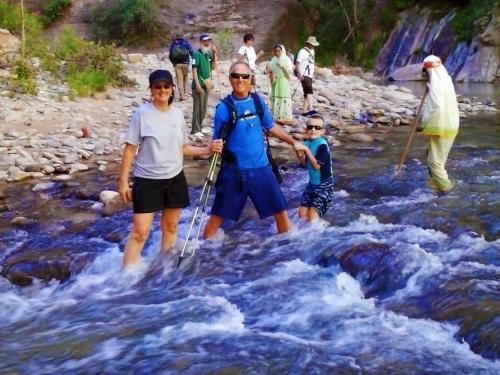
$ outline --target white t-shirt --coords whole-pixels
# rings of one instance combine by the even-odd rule
[[[182,171],[183,167],[183,145],[187,143],[187,137],[184,117],[182,112],[179,108],[171,107],[165,112],[158,109],[151,103],[147,103],[138,108],[131,118],[129,124],[128,130],[124,141],[133,145],[138,145],[138,152],[135,158],[133,176],[152,179],[168,179],[174,177]]]
[[[244,45],[239,49],[238,53],[246,58],[250,67],[252,71],[254,71],[256,67],[256,57],[257,57],[253,46],[248,47]]]
[[[302,48],[299,52],[296,60],[299,64],[299,73],[303,75],[308,77],[313,78],[314,70],[314,66],[315,54],[314,50],[310,50],[306,48]]]

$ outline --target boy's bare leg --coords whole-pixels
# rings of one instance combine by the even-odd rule
[[[308,213],[308,220],[312,222],[313,221],[319,220],[320,217],[319,216],[316,209],[314,207],[310,207]]]
[[[298,215],[299,219],[308,219],[308,207],[302,206],[300,206],[298,210]]]

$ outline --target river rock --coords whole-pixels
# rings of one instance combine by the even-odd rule
[[[412,64],[396,69],[389,75],[388,79],[395,81],[411,81],[422,80],[422,63]]]
[[[47,250],[42,253],[38,250],[24,251],[20,253],[12,255],[2,262],[2,270],[0,275],[6,278],[13,284],[20,286],[27,286],[32,284],[35,279],[47,281],[55,279],[64,282],[71,276],[70,268],[71,262],[68,253],[65,249],[55,249],[53,250]]]
[[[400,259],[397,253],[392,251],[390,247],[386,244],[380,243],[365,243],[348,248],[339,258],[340,264],[343,270],[347,272],[360,281],[366,299],[374,296],[381,297],[385,297],[392,294],[397,290],[403,287],[412,273],[411,272],[403,273],[404,258]]]
[[[18,216],[11,220],[11,225],[16,226],[25,226],[30,225],[36,222],[34,219],[27,218],[22,216]]]
[[[43,191],[45,190],[49,190],[55,187],[56,185],[56,183],[52,182],[43,182],[35,185],[32,189],[33,192]]]
[[[31,177],[30,173],[23,171],[19,169],[20,170],[15,170],[12,172],[11,172],[9,177],[15,181],[17,181],[16,182],[25,180],[31,178]]]
[[[127,55],[127,59],[129,63],[134,64],[138,63],[142,61],[144,57],[144,55],[140,53],[132,53]]]
[[[369,143],[374,141],[372,136],[368,134],[364,133],[356,133],[354,134],[350,134],[348,137],[349,140],[355,142],[361,142],[361,143],[365,142]]]
[[[104,204],[103,213],[105,215],[110,215],[117,211],[122,210],[128,207],[127,203],[126,203],[120,198],[119,193],[115,191],[105,190],[100,193],[100,201]]]
[[[78,154],[72,153],[71,154],[67,154],[64,158],[64,163],[67,164],[71,164],[75,162],[79,159]]]
[[[70,165],[70,171],[69,173],[71,174],[83,171],[85,171],[89,170],[89,167],[86,165],[82,163],[75,163]]]
[[[10,67],[14,66],[19,57],[19,50],[21,45],[20,40],[9,32],[8,30],[0,28],[0,68]]]

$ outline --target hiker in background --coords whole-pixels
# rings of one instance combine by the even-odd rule
[[[311,115],[306,124],[306,133],[309,139],[302,144],[298,143],[294,146],[299,155],[299,159],[304,166],[308,169],[309,177],[309,181],[303,194],[298,212],[299,218],[311,221],[319,219],[333,203],[334,181],[332,170],[331,156],[327,141],[322,136],[325,134],[324,121],[320,115]]]
[[[453,188],[455,182],[449,179],[446,171],[444,167],[458,131],[459,125],[459,111],[452,79],[448,74],[439,57],[431,55],[424,59],[423,66],[423,77],[428,80],[427,85],[429,92],[425,100],[423,109],[422,120],[421,133],[428,138],[427,163],[429,173],[428,186],[442,192],[448,191]]]
[[[253,46],[254,42],[254,36],[250,33],[245,34],[243,39],[244,45],[240,47],[237,54],[238,56],[238,61],[242,61],[248,64],[250,67],[252,74],[251,87],[251,91],[254,91],[256,82],[255,83],[256,65],[256,60],[261,57],[265,53],[261,50],[257,55]]]
[[[216,108],[214,123],[214,139],[222,139],[225,143],[221,166],[215,186],[216,194],[211,211],[211,215],[206,224],[203,237],[208,238],[214,236],[224,219],[238,220],[248,198],[252,200],[261,219],[273,215],[279,233],[287,232],[290,226],[287,211],[287,203],[270,165],[264,143],[263,131],[268,130],[270,134],[291,145],[297,143],[279,126],[274,126],[272,116],[262,96],[250,91],[251,77],[251,69],[245,62],[236,62],[230,67],[229,78],[233,90],[231,94],[221,101]]]
[[[210,91],[213,87],[213,84],[211,76],[212,70],[216,69],[217,63],[217,50],[215,46],[211,44],[211,37],[207,34],[201,34],[199,39],[200,41],[200,48],[195,51],[192,56],[192,74],[193,78],[192,83],[193,107],[192,126],[191,133],[199,137],[203,136],[202,129],[202,125],[207,111],[208,97]]]
[[[305,43],[305,46],[298,53],[295,63],[295,72],[302,85],[304,98],[302,112],[303,117],[318,113],[313,109],[313,80],[315,60],[315,54],[314,47],[319,46],[319,44],[314,36],[309,36]]]
[[[180,109],[172,106],[175,87],[171,73],[165,70],[156,70],[149,75],[151,102],[144,104],[136,110],[131,119],[125,139],[125,146],[120,167],[120,171],[118,192],[125,202],[132,201],[133,209],[132,229],[124,249],[123,267],[127,267],[137,262],[145,242],[149,234],[155,211],[161,211],[160,225],[162,233],[160,251],[166,251],[175,244],[177,226],[182,208],[189,205],[188,189],[183,170],[183,155],[190,156],[208,155],[213,152],[222,152],[222,141],[216,141],[207,147],[194,147],[187,144],[184,116]],[[134,181],[132,191],[129,187],[128,178],[133,163]]]
[[[182,101],[186,100],[188,83],[188,78],[189,66],[193,50],[191,44],[184,38],[180,34],[176,34],[169,48],[169,59],[174,66],[180,99]]]
[[[293,63],[288,57],[284,46],[280,44],[275,44],[273,48],[273,54],[274,56],[269,64],[269,78],[271,82],[271,96],[272,112],[275,122],[279,124],[285,125],[293,123],[292,106],[290,86],[289,81],[293,73]]]

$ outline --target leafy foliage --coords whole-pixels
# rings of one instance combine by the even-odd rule
[[[105,45],[91,41],[86,41],[76,36],[73,30],[68,28],[63,28],[60,33],[54,48],[56,56],[66,62],[63,66],[63,72],[70,88],[75,90],[79,95],[84,96],[89,95],[95,92],[104,91],[108,84],[117,85],[125,81],[122,76],[123,67],[120,56],[116,52],[114,45]]]
[[[45,26],[49,25],[53,22],[61,17],[64,13],[71,5],[71,0],[49,0],[47,4],[45,4],[41,11],[41,21]]]
[[[126,44],[137,45],[145,42],[158,41],[162,33],[162,25],[158,18],[158,5],[156,1],[150,0],[109,0],[93,7],[90,12],[90,18],[91,30],[94,36],[97,40],[118,42]]]
[[[457,11],[456,15],[451,22],[455,34],[458,41],[466,41],[470,40],[481,31],[480,26],[476,21],[481,18],[486,16],[496,5],[497,9],[500,4],[500,0],[476,0],[471,2],[465,7]]]
[[[383,2],[372,0],[337,0],[333,1],[313,0],[303,0],[304,8],[315,26],[301,33],[300,40],[305,40],[305,35],[310,33],[316,35],[321,44],[317,51],[317,62],[321,64],[332,64],[334,59],[339,56],[345,57],[355,64],[368,69],[372,68],[375,58],[398,21],[400,12],[415,6],[424,7],[430,7],[434,14],[440,17],[453,9],[457,13],[451,23],[457,40],[469,40],[480,31],[480,26],[477,20],[485,16],[496,6],[500,5],[500,0],[445,0],[438,2],[434,0],[387,0]]]
[[[40,55],[41,44],[43,44],[42,31],[42,25],[37,15],[27,12],[25,16],[26,52],[27,56],[35,56]],[[5,1],[0,1],[0,27],[8,30],[15,35],[20,36],[22,32],[22,20],[21,9],[18,2],[12,3]]]
[[[232,38],[233,40],[233,33],[228,30],[224,30],[216,33],[215,37],[215,41],[217,46],[217,53],[219,59],[230,59],[232,55],[233,49]]]
[[[76,35],[71,28],[62,28],[51,44],[42,37],[40,18],[35,14],[26,12],[26,60],[18,62],[14,70],[16,75],[13,82],[18,90],[24,93],[36,93],[36,86],[34,78],[36,69],[30,62],[33,57],[40,59],[42,68],[51,72],[55,77],[66,81],[71,90],[70,94],[89,95],[95,92],[105,90],[107,85],[129,85],[134,83],[123,75],[123,65],[120,57],[113,45],[104,45],[98,42],[86,41]],[[19,36],[21,32],[22,17],[19,4],[15,4],[0,0],[0,28],[6,28],[12,33]]]

